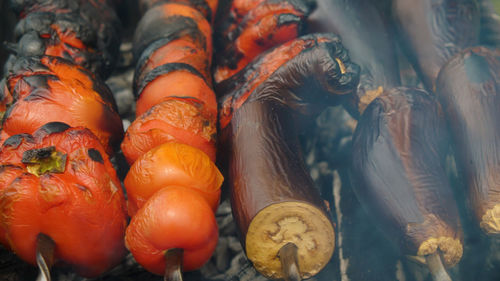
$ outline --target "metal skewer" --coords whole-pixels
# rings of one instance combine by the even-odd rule
[[[182,271],[183,249],[179,248],[175,248],[165,251],[165,259],[166,260],[165,265],[164,281],[183,281]]]
[[[441,255],[439,250],[436,251],[436,252],[432,254],[425,257],[428,268],[434,281],[453,281],[450,277],[443,264]]]
[[[298,247],[293,243],[287,243],[280,249],[278,254],[281,262],[283,272],[284,280],[287,281],[298,281],[302,280],[297,259],[297,253]]]
[[[44,234],[40,233],[37,237],[36,256],[36,261],[40,272],[37,278],[37,281],[51,281],[50,269],[54,263],[54,256],[55,244],[53,240],[48,236]]]

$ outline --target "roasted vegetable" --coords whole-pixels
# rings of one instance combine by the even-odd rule
[[[126,223],[126,211],[124,198],[119,181],[108,158],[111,154],[123,135],[123,128],[111,93],[104,83],[89,71],[95,71],[98,75],[107,76],[116,57],[118,44],[114,12],[102,1],[77,1],[55,0],[44,1],[20,0],[11,3],[22,18],[16,29],[20,41],[12,48],[15,53],[6,65],[7,75],[1,86],[2,129],[0,140],[3,144],[0,154],[0,205],[2,212],[0,219],[0,241],[26,261],[39,264],[41,280],[50,280],[49,267],[55,262],[68,264],[82,276],[95,277],[116,265],[126,253],[123,239]]]
[[[384,92],[367,107],[358,124],[353,138],[352,173],[353,188],[362,204],[380,225],[389,238],[397,243],[403,254],[410,255],[424,256],[442,252],[446,266],[453,266],[460,260],[463,251],[462,234],[457,208],[445,171],[445,161],[449,142],[444,114],[436,99],[424,91],[406,88],[396,88]]]
[[[175,3],[164,3],[160,1],[144,1],[144,5],[151,8],[145,13],[138,26],[134,38],[134,54],[138,59],[134,80],[134,91],[138,97],[135,121],[130,126],[121,147],[129,163],[133,163],[124,183],[128,193],[129,203],[129,214],[133,217],[126,231],[126,245],[140,264],[151,272],[164,275],[166,280],[180,280],[180,269],[193,270],[202,266],[211,256],[217,243],[218,231],[214,213],[218,206],[223,178],[214,163],[217,109],[210,70],[212,54],[212,31],[207,11],[214,12],[218,1],[172,1]],[[211,7],[201,11],[200,7]]]
[[[7,69],[19,58],[27,56],[37,56],[44,55],[55,56],[69,60],[104,78],[110,74],[117,60],[118,49],[120,44],[120,27],[117,17],[112,9],[105,0],[92,1],[80,0],[50,0],[46,1],[26,0],[10,0],[12,8],[20,15],[20,20],[15,29],[15,35],[18,42],[16,46],[16,54],[12,56],[7,64]]]
[[[444,64],[456,54],[465,48],[477,45],[479,41],[480,25],[480,9],[476,0],[449,0],[437,1],[427,0],[423,1],[403,0],[394,0],[393,5],[393,14],[403,47],[406,53],[427,89],[431,91],[435,91],[437,75]]]
[[[457,163],[463,172],[467,188],[469,205],[475,219],[485,233],[492,235],[500,233],[500,187],[497,180],[500,155],[498,140],[500,133],[499,121],[500,117],[498,107],[500,100],[498,96],[500,61],[498,52],[479,47],[463,50],[445,65],[439,74],[436,92],[446,114],[453,135]]]
[[[156,147],[140,157],[132,166],[124,182],[129,196],[129,213],[132,217],[131,224],[127,227],[126,238],[127,248],[132,252],[136,260],[149,271],[162,275],[165,271],[165,262],[164,253],[170,249],[177,248],[184,249],[183,269],[188,271],[200,268],[211,256],[218,241],[218,230],[213,213],[218,206],[220,195],[220,186],[223,180],[222,176],[214,164],[205,153],[188,145],[173,142],[169,142]]]
[[[300,35],[306,17],[312,10],[312,1],[282,1],[270,0],[258,1],[238,0],[232,2],[228,16],[223,22],[219,36],[219,45],[221,49],[217,62],[216,70],[214,74],[215,81],[218,83],[230,77],[235,74],[252,61],[252,59],[264,51],[293,39]]]
[[[353,62],[360,66],[360,81],[356,92],[348,103],[347,108],[352,115],[358,117],[371,102],[386,89],[396,87],[401,85],[398,63],[395,52],[396,48],[392,34],[386,27],[384,20],[380,15],[371,1],[367,0],[353,0],[349,1],[337,0],[319,0],[317,8],[308,19],[309,30],[316,32],[334,32],[342,38],[342,44],[349,50],[349,54]]]
[[[91,130],[99,139],[108,153],[112,153],[113,149],[117,147],[123,136],[123,129],[121,120],[116,110],[116,106],[112,94],[106,85],[82,67],[77,66],[70,62],[56,57],[42,56],[44,57],[25,57],[17,59],[7,77],[3,95],[13,99],[3,98],[4,106],[9,108],[4,115],[3,126],[0,136],[1,143],[10,136],[23,133],[31,134],[45,123],[56,121],[64,122],[72,126],[82,126]]]
[[[258,271],[270,279],[286,278],[279,256],[283,247],[289,243],[296,244],[299,276],[307,278],[319,272],[328,262],[334,250],[334,230],[327,209],[304,166],[298,143],[295,124],[295,114],[338,102],[338,97],[353,92],[358,80],[358,68],[350,63],[346,53],[337,37],[324,34],[316,34],[299,38],[261,55],[239,73],[219,85],[218,92],[227,94],[221,100],[222,147],[229,160],[229,182],[234,218],[238,225],[246,254]]]
[[[33,135],[23,134],[12,136],[5,141],[0,151],[0,207],[2,215],[0,219],[0,240],[24,260],[35,265],[35,257],[37,236],[42,233],[50,237],[57,246],[55,253],[56,261],[71,265],[79,274],[90,277],[97,276],[118,263],[125,254],[123,235],[126,224],[126,216],[124,210],[124,198],[119,181],[104,148],[96,137],[88,130],[81,127],[71,128],[63,123],[49,123],[36,130]]]

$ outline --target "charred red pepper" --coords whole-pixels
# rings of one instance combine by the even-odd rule
[[[32,0],[11,0],[11,8],[20,15],[20,20],[15,29],[15,35],[18,42],[16,48],[16,54],[9,59],[7,68],[19,58],[27,56],[37,56],[46,55],[60,57],[79,65],[104,78],[110,74],[117,60],[117,56],[120,43],[120,27],[118,19],[107,0],[90,1],[82,0],[69,1],[65,0],[38,1]]]
[[[22,15],[16,30],[19,39],[15,55],[11,57],[6,67],[8,74],[0,89],[3,120],[0,138],[3,145],[0,151],[0,205],[2,212],[0,219],[0,241],[29,263],[35,263],[35,256],[46,253],[52,257],[42,256],[45,264],[54,257],[57,263],[68,264],[80,275],[94,277],[116,265],[126,253],[123,239],[126,223],[126,214],[124,197],[119,180],[108,158],[123,135],[123,129],[110,89],[90,71],[102,76],[107,76],[116,57],[118,44],[114,13],[103,1],[70,1],[64,0],[42,1],[11,1],[14,9]],[[50,248],[54,251],[44,251]]]
[[[48,123],[40,128],[31,135],[27,134],[16,135],[7,139],[2,146],[0,152],[0,207],[2,214],[0,218],[1,234],[0,240],[24,260],[35,265],[35,252],[37,235],[42,233],[50,237],[57,245],[55,256],[57,262],[69,264],[82,276],[96,276],[120,262],[125,253],[123,235],[126,224],[126,216],[124,210],[124,198],[119,181],[104,148],[96,137],[88,130],[81,127],[72,128],[63,123]]]
[[[3,95],[13,97],[13,101],[5,98],[3,106],[9,106],[4,115],[3,127],[0,136],[0,141],[3,141],[10,136],[23,133],[32,133],[46,123],[54,121],[61,121],[73,126],[82,126],[90,129],[100,140],[105,147],[108,153],[112,153],[113,149],[117,147],[123,136],[123,129],[121,119],[118,114],[113,96],[105,84],[83,68],[56,57],[42,56],[44,57],[29,57],[19,58],[13,66],[6,79],[6,88]]]
[[[277,1],[273,0],[257,1],[232,1],[228,15],[221,25],[221,29],[218,39],[218,44],[221,49],[218,56],[216,70],[214,74],[215,81],[218,83],[227,79],[239,71],[249,63],[258,55],[271,48],[293,39],[300,35],[306,18],[313,8],[312,1]]]

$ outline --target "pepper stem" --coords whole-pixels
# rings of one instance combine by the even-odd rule
[[[433,281],[453,281],[450,277],[443,264],[441,255],[439,250],[438,250],[432,254],[425,256],[426,262],[429,270],[432,277]]]
[[[182,271],[183,249],[179,248],[172,248],[165,252],[165,265],[164,281],[183,281]]]
[[[55,242],[48,236],[42,233],[37,236],[36,253],[36,261],[40,272],[37,278],[37,281],[51,281],[50,269],[54,263],[54,258]]]
[[[281,248],[278,253],[281,262],[283,273],[283,277],[285,281],[298,281],[302,280],[301,277],[298,263],[297,258],[297,253],[298,247],[293,243],[289,242],[282,247]]]

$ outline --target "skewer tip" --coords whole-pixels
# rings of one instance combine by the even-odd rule
[[[298,281],[302,280],[301,276],[298,262],[297,257],[297,253],[298,247],[293,243],[289,242],[282,247],[279,251],[278,255],[280,259],[282,267],[284,279],[286,281]]]
[[[165,255],[165,265],[164,281],[183,281],[182,271],[183,249],[179,248],[173,248],[166,251],[164,255]]]

